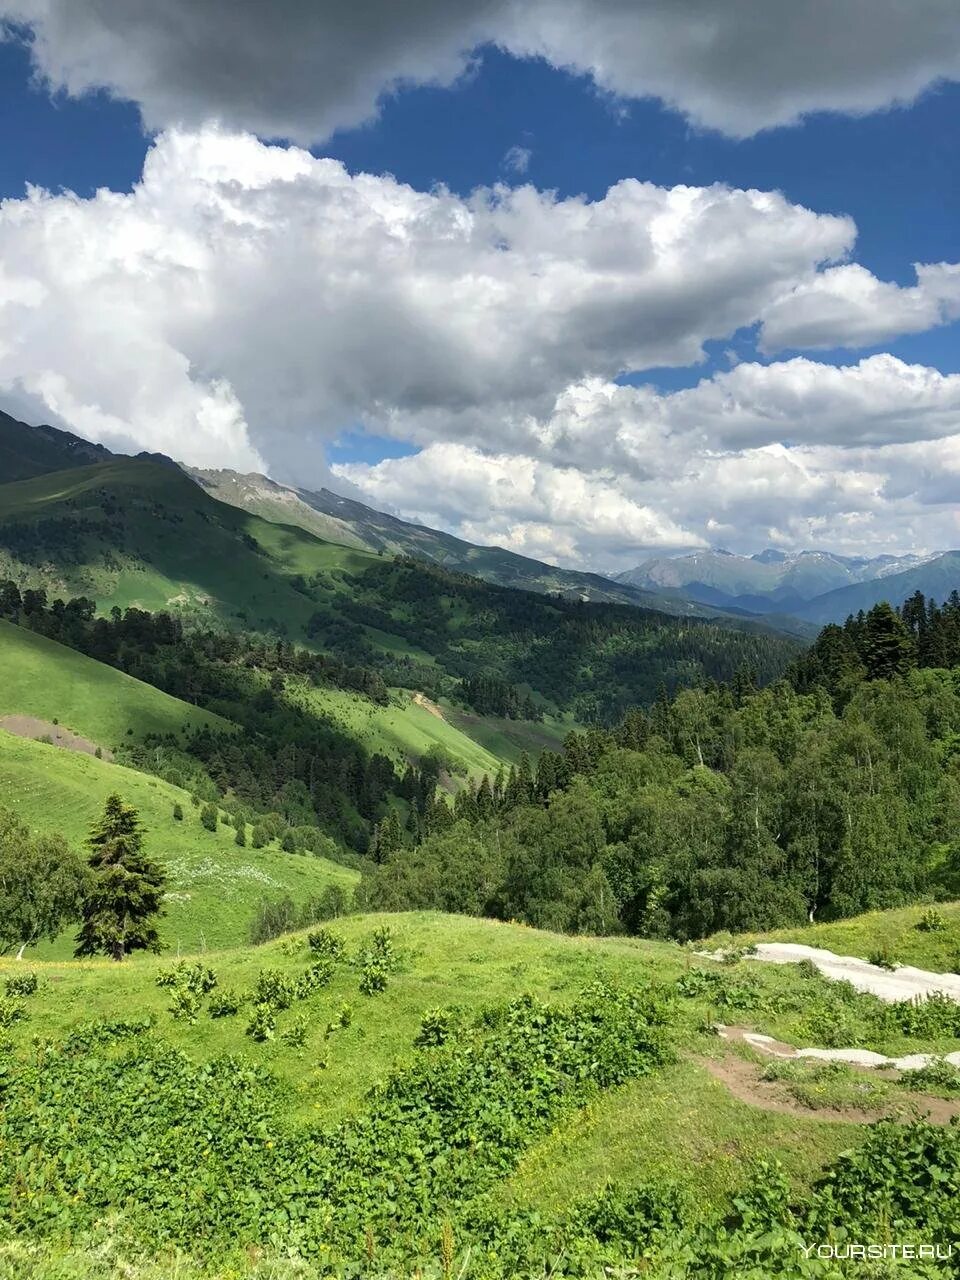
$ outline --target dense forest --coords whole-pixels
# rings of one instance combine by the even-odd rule
[[[454,807],[432,805],[420,844],[395,849],[362,886],[364,904],[382,909],[431,908],[496,916],[559,930],[695,938],[721,930],[749,930],[830,918],[960,894],[960,601],[952,598],[942,608],[915,597],[898,612],[885,603],[839,627],[828,627],[781,681],[761,690],[743,681],[692,688],[630,713],[613,729],[570,734],[561,753],[549,752],[457,797]]]
[[[731,681],[740,669],[750,670],[761,684],[779,677],[800,648],[797,642],[760,626],[675,617],[626,605],[589,603],[500,587],[406,557],[381,558],[339,584],[328,574],[301,583],[305,592],[328,598],[311,616],[307,633],[330,650],[378,669],[387,684],[421,689],[432,696],[460,693],[481,713],[528,716],[527,695],[512,690],[531,689],[555,709],[571,713],[579,722],[612,724],[631,707],[651,703],[663,687],[669,692],[706,680]],[[365,627],[400,636],[433,661],[380,653]]]

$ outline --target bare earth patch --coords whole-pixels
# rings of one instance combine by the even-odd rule
[[[445,721],[445,717],[441,707],[421,692],[414,692],[412,695],[412,701],[426,710],[431,714],[440,719]]]
[[[55,746],[68,750],[94,755],[98,748],[98,744],[59,725],[31,716],[16,714],[0,716],[0,728],[16,736],[30,739],[49,738]],[[113,759],[112,752],[101,747],[102,758],[109,761]]]
[[[763,1079],[763,1068],[757,1063],[735,1055],[729,1055],[719,1059],[698,1057],[694,1060],[725,1086],[739,1100],[762,1109],[780,1113],[854,1123],[870,1123],[883,1116],[910,1120],[917,1111],[934,1123],[945,1123],[960,1115],[960,1101],[920,1093],[907,1093],[901,1100],[870,1107],[811,1107],[792,1097],[779,1081]],[[783,1060],[801,1060],[813,1058],[843,1062],[852,1069],[894,1080],[898,1078],[900,1070],[918,1066],[939,1055],[914,1055],[909,1059],[885,1059],[880,1055],[866,1055],[876,1061],[867,1061],[848,1055],[850,1051],[802,1050],[745,1028],[720,1025],[717,1029],[721,1038],[729,1042],[739,1042],[756,1051]]]

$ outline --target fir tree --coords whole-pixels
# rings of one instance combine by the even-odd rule
[[[92,852],[88,864],[94,873],[83,908],[81,928],[77,936],[76,957],[106,954],[119,961],[135,950],[160,951],[159,935],[152,921],[161,912],[165,874],[142,851],[143,834],[137,810],[114,794],[107,798],[102,816],[92,830],[88,842]]]

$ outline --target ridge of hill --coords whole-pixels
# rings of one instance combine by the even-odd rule
[[[345,661],[375,667],[388,685],[417,688],[433,698],[456,691],[457,681],[480,674],[529,688],[548,701],[546,711],[567,711],[588,719],[587,685],[613,704],[601,714],[616,714],[624,705],[653,700],[662,681],[668,688],[698,676],[728,676],[745,663],[763,680],[778,675],[797,650],[794,642],[753,621],[686,619],[621,604],[588,604],[501,587],[418,560],[398,561],[360,549],[322,541],[301,528],[273,523],[214,499],[178,468],[151,459],[115,459],[0,486],[0,575],[26,587],[45,587],[49,597],[87,596],[103,614],[115,607],[174,612],[190,622],[279,637],[340,654]]]
[[[399,518],[323,488],[314,490],[281,484],[266,476],[223,470],[204,470],[190,467],[186,471],[218,499],[272,520],[299,525],[321,537],[380,553],[411,556],[503,586],[546,593],[559,593],[577,599],[628,604],[678,615],[713,617],[724,612],[665,591],[647,590],[595,573],[557,567],[500,547],[475,545],[451,534]]]
[[[960,590],[960,551],[950,551],[910,569],[834,590],[818,596],[796,608],[796,615],[803,620],[821,625],[831,622],[840,622],[883,601],[898,606],[918,592],[932,600],[943,602],[954,592]]]

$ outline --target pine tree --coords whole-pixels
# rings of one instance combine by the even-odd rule
[[[102,817],[92,829],[88,842],[92,852],[89,863],[94,874],[83,908],[83,918],[75,952],[76,957],[106,954],[119,961],[134,950],[160,950],[159,936],[151,920],[161,913],[165,876],[161,868],[147,857],[142,850],[143,833],[137,810],[113,793],[107,799]]]

